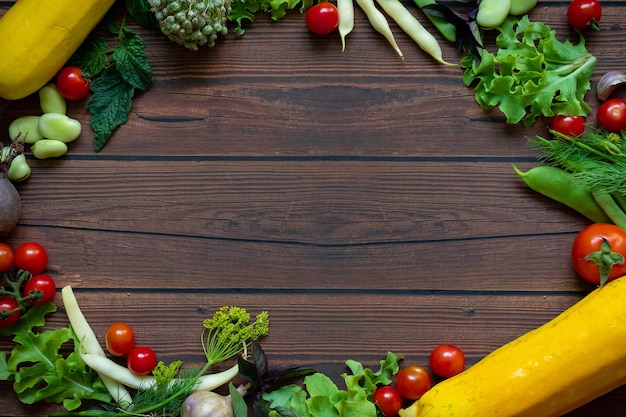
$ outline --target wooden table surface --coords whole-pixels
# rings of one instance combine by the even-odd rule
[[[150,91],[136,95],[129,120],[100,152],[95,154],[85,103],[71,103],[67,114],[82,121],[85,131],[66,156],[55,160],[31,160],[32,176],[19,186],[24,212],[16,230],[4,240],[14,246],[31,239],[46,245],[50,258],[49,272],[61,286],[72,285],[87,318],[100,336],[112,321],[126,321],[134,326],[139,342],[152,346],[163,361],[182,359],[190,366],[202,363],[199,335],[202,320],[222,305],[239,305],[254,313],[267,309],[271,319],[270,335],[261,342],[273,366],[304,365],[314,367],[340,382],[345,360],[354,359],[374,368],[389,350],[405,356],[404,364],[426,365],[430,350],[439,343],[454,343],[463,348],[471,365],[499,346],[553,318],[593,289],[575,275],[568,256],[573,238],[589,221],[568,209],[527,189],[511,168],[512,163],[525,170],[537,164],[535,151],[529,148],[526,138],[545,133],[546,119],[530,127],[506,125],[499,110],[483,111],[462,81],[460,68],[438,65],[392,24],[405,59],[400,59],[357,8],[355,28],[343,53],[337,35],[322,37],[309,34],[298,11],[275,23],[261,14],[241,38],[231,33],[214,48],[192,53],[172,43],[159,33],[133,26],[146,40],[154,83]],[[626,2],[605,1],[601,32],[587,33],[587,48],[599,59],[591,85],[607,70],[625,70]],[[572,413],[570,417],[625,417],[626,388],[620,388]],[[566,1],[541,1],[529,17],[549,24],[562,39],[578,40],[565,21]],[[58,408],[21,405],[7,383],[0,383],[1,416],[38,416]],[[0,121],[0,132],[16,117],[40,112],[36,96],[8,104]],[[459,62],[454,46],[442,40],[445,59]],[[68,324],[62,310],[49,320],[50,327]],[[592,88],[586,99],[594,110],[599,105]],[[9,351],[13,342],[0,337],[0,349]],[[0,2],[0,15],[14,2]],[[432,30],[415,6],[413,12]]]

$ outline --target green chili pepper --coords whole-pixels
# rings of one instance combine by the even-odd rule
[[[513,169],[529,188],[545,196],[563,204],[571,208],[591,220],[597,223],[612,223],[612,221],[600,206],[591,191],[586,185],[576,178],[568,171],[552,166],[538,166],[531,169],[526,172],[523,172],[513,165]]]

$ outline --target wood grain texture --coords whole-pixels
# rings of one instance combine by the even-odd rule
[[[574,275],[569,258],[571,242],[588,221],[572,211],[527,189],[510,166],[527,169],[537,164],[535,152],[527,146],[527,138],[546,132],[547,120],[541,119],[532,127],[506,125],[500,111],[479,109],[471,90],[463,85],[459,67],[444,67],[431,60],[395,28],[405,59],[400,59],[357,8],[355,28],[342,54],[338,38],[311,36],[297,11],[277,22],[260,15],[241,38],[231,34],[211,50],[189,53],[153,31],[134,27],[145,38],[155,81],[150,91],[136,95],[130,117],[100,153],[94,153],[85,103],[70,103],[67,113],[83,122],[85,132],[62,159],[31,162],[33,175],[19,187],[25,210],[16,231],[5,240],[13,246],[30,239],[44,243],[50,254],[49,272],[61,286],[72,285],[89,320],[100,336],[112,321],[132,322],[142,342],[154,347],[162,360],[184,359],[189,366],[201,362],[198,323],[222,304],[242,305],[254,312],[268,310],[272,319],[271,335],[262,342],[271,363],[277,366],[304,365],[317,368],[339,382],[345,359],[355,359],[375,367],[389,350],[405,355],[407,363],[425,364],[431,348],[442,342],[456,343],[466,351],[470,365],[504,343],[549,320],[584,296],[591,288]],[[606,1],[601,31],[586,34],[588,49],[599,58],[591,87],[605,71],[624,68],[626,3]],[[626,388],[621,388],[571,413],[567,417],[623,417]],[[579,40],[565,22],[566,1],[540,1],[530,17],[550,24],[561,39]],[[42,416],[57,406],[27,406],[18,402],[8,383],[0,383],[0,416]],[[0,116],[0,133],[15,117],[39,113],[37,96],[9,103]],[[51,328],[68,325],[62,309],[47,323]],[[453,45],[442,43],[446,59],[459,59]],[[599,105],[592,88],[585,98],[594,110]],[[0,350],[8,351],[13,343],[1,336]],[[0,0],[0,16],[14,2]]]

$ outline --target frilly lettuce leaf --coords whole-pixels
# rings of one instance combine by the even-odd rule
[[[13,381],[13,387],[19,398],[24,404],[32,404],[41,401],[63,404],[68,411],[78,408],[84,399],[108,402],[111,398],[98,376],[84,364],[79,355],[73,333],[69,327],[40,331],[35,329],[44,325],[45,315],[57,310],[53,304],[49,303],[43,306],[32,307],[22,316],[17,324],[9,328],[0,329],[0,333],[6,336],[12,335],[16,345],[10,353],[0,351],[0,379]],[[65,347],[69,347],[70,354],[64,356],[62,352]]]
[[[480,52],[482,58],[478,64],[469,54],[461,60],[461,65],[464,69],[463,81],[468,86],[473,86],[477,103],[486,110],[498,106],[506,118],[506,123],[515,124],[521,122],[525,125],[532,125],[539,116],[551,117],[557,114],[576,115],[586,116],[590,111],[590,107],[583,99],[590,86],[590,80],[596,65],[596,58],[586,50],[583,36],[576,45],[568,41],[562,42],[556,39],[555,32],[546,24],[529,21],[528,16],[519,19],[510,16],[499,28],[500,33],[496,39],[496,44],[499,49],[495,55],[484,49]]]

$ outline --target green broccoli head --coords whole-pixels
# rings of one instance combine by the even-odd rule
[[[159,23],[161,31],[172,41],[194,51],[205,44],[212,48],[219,34],[224,36],[228,33],[227,18],[231,11],[232,0],[148,0],[151,9]]]

